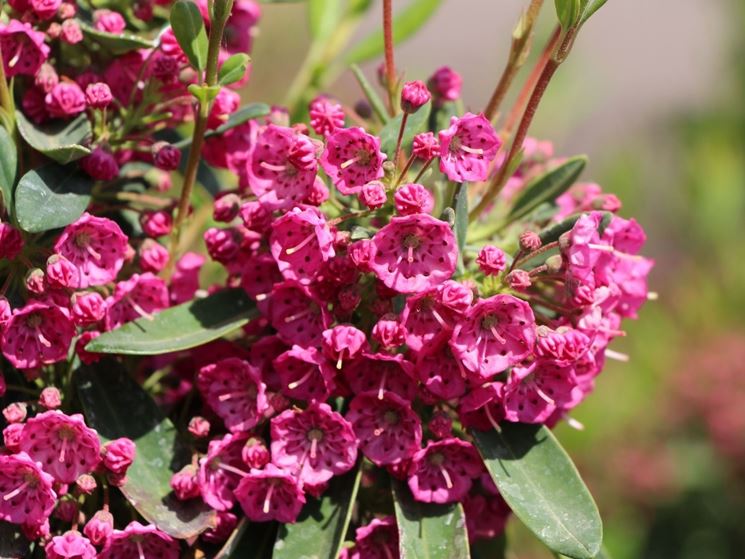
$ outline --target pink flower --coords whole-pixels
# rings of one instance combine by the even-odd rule
[[[276,261],[280,271],[286,279],[299,281],[303,283],[310,283],[320,270],[325,262],[334,256],[333,235],[322,212],[312,207],[301,208],[296,207],[274,221],[271,230],[269,242],[272,255]]]
[[[455,270],[457,255],[457,247],[454,233],[446,223],[425,214],[415,214],[410,216],[392,218],[390,223],[379,230],[372,240],[373,253],[370,264],[371,269],[386,286],[401,293],[416,293],[430,289],[450,278]]]
[[[61,4],[61,0],[30,0],[30,7],[38,18],[43,20],[52,18],[56,13]]]
[[[0,520],[16,524],[39,525],[47,519],[54,508],[57,496],[52,487],[54,479],[40,468],[40,464],[34,461],[24,452],[19,452],[11,455],[0,455],[0,505]]]
[[[76,222],[67,226],[56,242],[54,250],[78,267],[80,274],[79,288],[105,284],[114,280],[122,267],[127,249],[127,238],[116,223],[110,219],[93,216],[85,212]]]
[[[448,66],[442,66],[428,79],[428,87],[435,97],[440,101],[454,101],[458,99],[460,95],[462,86],[462,77]]]
[[[152,557],[160,559],[179,559],[179,545],[173,538],[158,529],[152,524],[145,526],[133,520],[124,530],[114,530],[97,559],[114,559],[143,557],[148,558]]]
[[[315,485],[326,482],[335,475],[343,474],[354,466],[357,458],[357,451],[355,435],[351,425],[339,414],[331,410],[330,406],[324,403],[313,402],[303,411],[287,410],[271,420],[271,446],[272,460],[275,465],[297,476],[301,482]]]
[[[100,109],[106,108],[112,101],[113,97],[110,88],[106,83],[100,82],[88,84],[85,90],[86,101],[89,107]]]
[[[419,159],[427,162],[435,158],[439,154],[440,148],[440,143],[436,136],[431,132],[424,132],[414,136],[412,146],[412,154]]]
[[[235,502],[234,492],[239,482],[246,474],[242,469],[244,465],[242,457],[242,450],[249,436],[244,433],[227,434],[221,439],[215,439],[209,442],[207,455],[201,459],[198,475],[198,480],[202,497],[207,505],[218,511],[226,511],[231,509]]]
[[[413,183],[403,185],[394,193],[394,201],[397,213],[403,216],[421,213],[428,214],[434,209],[434,199],[432,195],[423,185]]]
[[[421,356],[417,361],[414,369],[426,389],[435,396],[444,400],[449,400],[458,398],[464,394],[466,387],[464,376],[459,363],[447,345],[443,345],[436,352]]]
[[[208,404],[225,423],[226,427],[232,432],[240,432],[249,430],[258,424],[268,407],[264,384],[261,380],[260,373],[254,366],[243,360],[233,357],[229,357],[201,368],[197,377],[197,385]]]
[[[0,222],[0,258],[10,260],[14,260],[21,252],[24,246],[23,239],[19,231],[6,222]]]
[[[425,84],[421,81],[417,81],[406,82],[403,86],[401,94],[401,108],[403,112],[408,114],[415,113],[431,99],[431,95]]]
[[[537,360],[527,366],[515,367],[510,371],[509,379],[504,387],[504,400],[505,418],[509,421],[527,423],[543,423],[558,409],[571,403],[574,397],[574,390],[577,385],[573,366],[562,366],[553,361],[543,360]]]
[[[330,135],[339,129],[343,128],[345,123],[345,114],[341,105],[324,96],[318,96],[309,104],[309,110],[310,124],[316,134],[326,137]]]
[[[322,332],[330,326],[331,318],[326,305],[307,288],[299,283],[291,281],[276,284],[270,296],[260,303],[259,308],[264,316],[268,318],[271,325],[277,330],[279,338],[285,343],[306,346],[320,344]]]
[[[399,542],[397,526],[395,520],[392,516],[381,518],[375,518],[366,525],[356,529],[356,533],[355,550],[349,559],[397,559],[400,557],[399,552]]]
[[[51,49],[44,43],[45,37],[44,33],[34,30],[29,23],[22,23],[17,20],[12,19],[6,24],[0,24],[0,46],[2,53],[5,74],[8,78],[18,75],[26,75],[33,76],[47,59]]]
[[[48,409],[56,409],[60,407],[62,402],[60,391],[56,388],[52,386],[48,386],[42,390],[38,402],[41,407]]]
[[[380,149],[380,139],[367,133],[361,128],[356,128],[339,129],[327,138],[326,148],[321,158],[321,165],[336,187],[342,194],[349,195],[358,193],[366,183],[379,179],[384,175],[382,165],[387,156]]]
[[[466,369],[480,379],[487,380],[511,366],[516,364],[529,355],[535,342],[535,321],[533,312],[528,303],[510,295],[501,294],[480,300],[467,311],[462,320],[455,328],[450,344],[454,354]]]
[[[433,436],[439,439],[443,439],[452,436],[452,421],[446,412],[435,412],[427,425]]]
[[[384,392],[382,399],[373,391],[356,395],[352,400],[346,418],[352,425],[358,440],[359,448],[365,456],[378,466],[398,464],[414,455],[421,445],[422,429],[420,419],[409,402],[390,392]]]
[[[310,138],[299,133],[294,129],[271,124],[259,132],[249,154],[248,167],[249,186],[261,203],[272,209],[281,209],[290,208],[303,202],[313,186],[317,171],[316,146]]]
[[[430,441],[424,449],[418,451],[412,459],[408,472],[409,477],[408,484],[415,499],[422,502],[433,503],[449,503],[462,501],[472,486],[472,478],[476,477],[482,472],[483,464],[477,452],[471,444],[456,438],[450,438],[438,441]]]
[[[380,400],[387,390],[405,399],[412,400],[416,397],[416,391],[415,374],[411,363],[405,360],[403,354],[372,353],[365,353],[362,357],[356,360],[347,367],[344,372],[347,382],[354,393],[369,392],[375,392]]]
[[[450,128],[439,132],[440,150],[440,170],[451,180],[457,182],[482,181],[488,177],[488,165],[495,157],[502,143],[490,122],[481,114],[466,113],[462,118],[452,117]]]
[[[146,212],[141,215],[140,223],[144,233],[149,236],[155,238],[170,234],[173,224],[173,218],[171,212],[161,210],[159,211]]]
[[[118,475],[124,475],[134,461],[136,454],[136,447],[134,442],[128,438],[123,437],[111,441],[105,444],[101,450],[102,460],[103,466],[109,471]]]
[[[16,310],[11,318],[5,323],[2,334],[2,351],[6,358],[16,367],[20,369],[29,369],[64,360],[75,332],[75,327],[67,313],[58,307],[42,303],[29,302],[25,307]]]
[[[359,197],[361,202],[371,209],[377,209],[382,207],[386,204],[387,200],[385,185],[379,181],[373,181],[364,185],[359,193]]]
[[[531,252],[538,249],[542,246],[542,242],[540,236],[533,231],[526,231],[521,234],[519,240],[521,249],[527,252]]]
[[[182,303],[191,299],[199,288],[199,277],[200,271],[205,261],[205,257],[193,252],[187,252],[177,261],[174,272],[171,278],[170,290],[173,303],[176,304]]]
[[[98,510],[86,524],[83,530],[84,533],[94,545],[101,546],[106,542],[113,531],[114,517],[108,510]]]
[[[86,100],[85,95],[80,87],[74,82],[61,82],[54,87],[50,92],[46,94],[45,101],[46,106],[51,116],[63,118],[74,116],[84,111],[86,107]]]
[[[109,330],[138,318],[152,319],[152,314],[169,306],[169,299],[168,290],[163,280],[148,272],[143,274],[133,274],[130,279],[117,283],[113,296],[107,297],[107,312],[105,318],[105,329]]]
[[[34,77],[34,84],[45,93],[47,93],[53,89],[59,82],[59,76],[54,67],[50,64],[45,62]]]
[[[322,335],[322,349],[325,356],[335,362],[337,369],[341,369],[344,361],[353,361],[360,355],[367,345],[366,337],[364,333],[353,326],[345,325],[337,325],[331,329],[325,330]]]
[[[94,10],[93,16],[94,26],[96,30],[116,34],[121,34],[126,28],[126,22],[124,18],[120,13],[106,9]]]
[[[484,274],[488,276],[495,276],[500,274],[506,267],[506,256],[503,250],[497,247],[490,245],[486,245],[480,250],[476,259],[476,263]]]
[[[70,530],[59,536],[55,536],[44,548],[48,559],[96,559],[96,550],[88,539],[75,530]]]
[[[21,437],[20,446],[32,459],[44,464],[45,470],[61,483],[72,483],[82,474],[90,473],[100,462],[99,454],[100,446],[96,431],[86,426],[82,415],[76,414],[69,416],[57,410],[50,410],[37,415],[26,422]]]
[[[504,533],[505,527],[511,513],[511,510],[502,497],[498,495],[485,495],[471,492],[463,502],[469,539],[471,542],[482,539],[492,539]]]
[[[398,321],[396,316],[392,314],[388,314],[381,317],[373,327],[372,332],[372,336],[385,350],[392,350],[401,345],[405,342],[406,334],[405,327]]]
[[[71,302],[72,302],[71,309],[73,319],[77,325],[86,325],[93,324],[101,320],[105,316],[106,308],[105,302],[102,296],[96,292],[95,291],[75,293],[72,297]]]
[[[324,400],[328,398],[334,388],[334,370],[326,361],[319,350],[314,347],[305,348],[294,344],[293,347],[280,355],[274,360],[274,367],[280,379],[283,393],[289,397],[302,400]]]
[[[108,151],[100,146],[92,150],[91,154],[83,158],[80,163],[81,167],[88,175],[97,180],[108,181],[115,179],[118,175],[120,169],[115,157]]]
[[[54,253],[47,261],[46,272],[46,280],[51,287],[56,288],[63,289],[67,288],[74,289],[78,287],[80,281],[78,268],[63,256]]]
[[[269,463],[263,470],[253,469],[249,474],[242,478],[234,493],[248,519],[255,522],[262,522],[270,520],[276,520],[283,523],[294,523],[302,508],[305,503],[305,497],[302,490],[293,476]]]
[[[239,214],[246,228],[263,233],[270,225],[272,220],[272,215],[270,211],[258,201],[250,201],[241,205]]]

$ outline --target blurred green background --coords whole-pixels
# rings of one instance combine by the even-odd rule
[[[740,0],[610,0],[581,34],[569,63],[562,67],[538,115],[533,135],[554,141],[557,154],[589,153],[592,163],[587,176],[624,200],[622,215],[637,217],[649,234],[647,253],[658,261],[650,285],[660,298],[644,307],[639,322],[626,324],[628,335],[613,347],[630,355],[630,363],[610,362],[591,397],[577,411],[575,417],[587,427],[583,432],[560,426],[558,433],[593,491],[604,518],[607,547],[614,558],[745,558],[745,248],[745,4]],[[397,49],[397,63],[409,79],[425,79],[438,65],[449,64],[464,76],[464,106],[478,112],[491,92],[507,53],[510,30],[527,0],[447,0],[416,36]],[[244,95],[248,99],[280,103],[310,47],[304,6],[288,4],[266,7],[254,53],[253,75]],[[512,558],[551,557],[512,521],[510,528]],[[327,87],[335,96],[352,105],[360,96],[348,72]],[[537,40],[541,44],[552,26],[552,2],[547,0]],[[364,36],[378,24],[377,8],[364,17],[354,36]],[[372,76],[377,61],[363,67]]]

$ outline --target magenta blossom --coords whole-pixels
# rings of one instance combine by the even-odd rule
[[[246,474],[244,470],[245,466],[242,457],[242,450],[249,436],[245,433],[227,434],[221,439],[214,439],[209,443],[207,455],[200,460],[198,479],[200,489],[204,502],[215,510],[222,511],[230,510],[236,501],[233,493],[239,482]]]
[[[67,118],[74,116],[84,111],[86,107],[86,98],[84,92],[76,82],[61,82],[54,87],[46,96],[45,103],[50,115],[54,117]]]
[[[15,311],[5,324],[2,330],[2,351],[4,356],[16,367],[20,369],[28,369],[57,362],[65,358],[75,333],[75,327],[67,312],[56,306],[42,303],[30,302],[24,307]]]
[[[505,416],[508,421],[527,423],[544,423],[555,411],[571,404],[574,398],[581,397],[581,394],[575,394],[574,390],[577,384],[573,367],[560,365],[555,362],[546,360],[537,360],[530,365],[522,367],[515,367],[510,371],[509,379],[504,387],[504,402]]]
[[[471,443],[455,438],[450,438],[438,441],[430,441],[424,449],[418,451],[412,459],[408,472],[408,483],[415,500],[431,503],[448,503],[461,501],[471,488],[472,480],[480,474],[483,468],[483,464],[479,455]]]
[[[54,479],[49,474],[42,470],[39,463],[34,461],[24,452],[0,456],[0,506],[0,520],[15,524],[40,525],[47,519],[54,508],[57,496],[52,487]]]
[[[448,66],[441,66],[428,80],[428,86],[430,90],[439,101],[456,101],[460,96],[462,85],[462,77]]]
[[[179,559],[179,546],[175,540],[151,524],[146,526],[134,521],[123,530],[114,530],[98,557],[100,559],[140,558]]]
[[[311,126],[316,134],[326,137],[333,133],[337,130],[344,127],[345,119],[345,114],[341,105],[324,96],[318,96],[309,104],[309,114]]]
[[[440,170],[451,180],[457,182],[482,181],[488,177],[488,165],[495,157],[502,143],[490,122],[481,114],[466,113],[462,118],[453,117],[450,128],[439,132],[440,148]]]
[[[130,279],[118,283],[113,295],[107,299],[107,312],[105,318],[105,325],[108,330],[141,317],[151,321],[154,313],[169,306],[169,297],[167,288],[163,280],[148,272],[143,274],[133,274]]]
[[[243,477],[235,490],[235,495],[248,519],[255,522],[261,522],[272,520],[284,523],[294,523],[302,507],[305,503],[305,497],[294,476],[278,468],[272,464],[268,464],[263,470],[254,469],[247,475]]]
[[[74,530],[70,530],[59,536],[55,536],[45,547],[46,557],[49,559],[95,559],[97,555],[96,550],[88,539],[78,532]]]
[[[282,275],[287,279],[300,281],[302,283],[309,283],[320,270],[325,262],[334,256],[333,235],[323,215],[318,209],[311,207],[302,208],[296,207],[273,222],[269,243],[272,255],[275,259]]]
[[[414,183],[402,185],[396,192],[394,196],[395,207],[398,214],[403,216],[420,213],[428,214],[431,213],[434,207],[434,198],[430,192],[424,186]]]
[[[39,69],[49,56],[50,50],[49,46],[45,44],[45,34],[34,30],[29,23],[23,23],[12,18],[7,24],[0,24],[0,45],[5,73],[8,78],[18,75],[25,75],[34,76]]]
[[[349,195],[358,193],[366,183],[383,177],[383,170],[382,165],[387,156],[380,149],[380,139],[367,133],[361,128],[355,128],[339,129],[328,137],[325,150],[321,158],[321,165],[336,187],[342,194]]]

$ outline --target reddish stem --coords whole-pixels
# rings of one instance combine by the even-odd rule
[[[393,30],[392,0],[383,0],[383,18],[386,78],[389,101],[389,111],[391,115],[395,115],[395,105],[396,73],[394,59]]]

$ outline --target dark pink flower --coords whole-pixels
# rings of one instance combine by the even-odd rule
[[[331,318],[326,305],[307,288],[297,282],[287,281],[276,285],[269,297],[259,303],[259,308],[264,316],[268,318],[273,328],[277,330],[279,338],[287,344],[297,344],[303,346],[315,345],[320,344],[322,332],[330,326]]]
[[[56,13],[61,4],[61,0],[29,0],[30,7],[38,18],[43,20],[52,18]]]
[[[337,130],[343,128],[345,123],[345,114],[342,106],[330,99],[324,96],[318,96],[309,105],[309,110],[310,124],[316,134],[326,137],[333,133]]]
[[[289,397],[302,400],[324,400],[328,398],[335,387],[334,380],[334,369],[323,357],[320,351],[314,347],[305,348],[294,344],[293,347],[280,355],[274,360],[274,368],[279,376],[283,393]]]
[[[569,364],[578,360],[588,351],[591,341],[587,335],[579,330],[566,327],[561,327],[556,330],[552,330],[545,326],[539,326],[537,329],[537,339],[535,347],[535,352],[537,356],[553,360],[563,364]]]
[[[96,30],[116,34],[121,34],[126,28],[126,22],[124,18],[120,13],[106,9],[98,9],[93,12],[93,22]]]
[[[521,249],[527,252],[531,252],[538,249],[542,246],[542,241],[539,235],[533,231],[526,231],[521,234],[519,240]]]
[[[247,53],[251,52],[252,44],[255,28],[261,16],[261,9],[259,4],[253,0],[237,0],[234,5],[226,25],[224,39],[227,50],[232,53],[240,52]]]
[[[138,318],[152,319],[152,314],[169,306],[169,299],[168,290],[163,280],[148,272],[141,274],[133,274],[128,280],[117,283],[114,294],[107,299],[107,312],[105,318],[105,328],[110,330],[120,325]]]
[[[458,361],[452,354],[451,350],[447,345],[443,345],[436,352],[421,356],[417,361],[414,369],[425,388],[434,395],[444,400],[450,400],[462,396],[466,388],[464,373]]]
[[[265,442],[261,439],[256,437],[250,437],[246,442],[242,450],[242,458],[245,464],[252,468],[262,468],[271,461],[271,456],[269,450],[266,446]]]
[[[57,496],[52,487],[54,479],[47,473],[42,470],[39,463],[34,461],[24,452],[19,452],[11,455],[0,455],[0,513],[0,520],[16,524],[38,525],[43,523],[49,516],[54,508]]]
[[[86,100],[84,92],[76,82],[60,82],[45,96],[45,104],[51,116],[63,118],[74,116],[84,111],[86,107]]]
[[[366,183],[379,179],[384,175],[382,165],[387,156],[380,149],[380,139],[367,133],[361,128],[356,128],[339,129],[327,138],[326,148],[321,158],[321,165],[336,187],[342,194],[349,195],[358,193]]]
[[[96,559],[96,550],[88,539],[75,530],[66,531],[63,535],[53,537],[45,546],[45,550],[47,559]]]
[[[258,201],[250,201],[243,204],[240,209],[240,216],[245,226],[249,229],[260,232],[265,231],[270,226],[272,219],[272,215],[270,211]]]
[[[90,473],[100,462],[99,452],[100,446],[96,431],[86,426],[82,415],[76,414],[69,416],[57,410],[51,410],[42,413],[28,420],[24,426],[20,442],[21,449],[33,459],[42,464],[46,472],[62,483],[72,483],[82,474]]]
[[[481,114],[466,113],[462,118],[453,117],[450,128],[439,132],[440,150],[440,170],[451,180],[457,182],[482,181],[488,177],[489,164],[495,157],[502,143],[490,122]]]
[[[434,199],[431,193],[422,185],[415,183],[403,184],[394,194],[394,203],[398,214],[403,216],[420,213],[428,214],[434,209]]]
[[[315,208],[309,207],[304,208],[296,207],[274,221],[271,230],[269,242],[272,255],[276,261],[280,271],[286,279],[299,281],[303,283],[310,283],[320,270],[325,262],[334,256],[333,235],[325,219],[324,214]]]
[[[81,167],[88,175],[97,180],[108,181],[115,179],[118,175],[120,169],[115,157],[107,150],[100,147],[98,147],[92,150],[91,154],[83,158],[80,163]]]
[[[8,78],[18,75],[25,75],[34,76],[41,66],[48,58],[51,49],[45,43],[45,34],[34,30],[29,23],[23,23],[12,18],[7,24],[0,24],[0,46],[2,53],[5,74]]]
[[[207,455],[201,459],[198,475],[198,480],[202,497],[207,505],[218,511],[226,511],[231,509],[235,502],[234,492],[239,482],[248,473],[243,471],[244,465],[242,457],[242,450],[249,436],[244,433],[227,434],[221,439],[215,439],[209,442]]]
[[[261,380],[260,371],[248,362],[235,357],[229,357],[201,368],[197,378],[197,386],[209,405],[224,422],[227,428],[232,432],[240,432],[249,430],[258,424],[268,407],[264,384]]]
[[[141,215],[140,223],[144,233],[149,236],[155,238],[170,234],[173,224],[173,218],[171,212],[161,210],[159,211],[146,212]]]
[[[48,386],[42,390],[38,401],[39,405],[48,410],[60,408],[62,402],[61,393],[56,387]]]
[[[427,425],[433,436],[439,439],[447,438],[452,436],[452,419],[444,412],[435,412]]]
[[[373,238],[372,243],[373,250],[370,265],[371,269],[386,286],[401,293],[418,293],[434,287],[450,278],[455,270],[457,258],[457,247],[454,233],[447,223],[425,214],[416,214],[403,217],[394,217],[389,224],[380,229]]]
[[[113,531],[114,519],[112,514],[107,510],[99,510],[92,516],[83,529],[84,533],[94,545],[101,546],[106,542]]]
[[[53,89],[59,82],[59,76],[54,67],[50,64],[45,62],[34,77],[34,85],[45,93],[47,93]]]
[[[349,325],[337,325],[331,329],[325,330],[322,335],[322,348],[324,355],[335,363],[338,370],[342,368],[343,362],[355,360],[367,346],[366,336],[361,330]]]
[[[387,350],[392,350],[404,344],[406,337],[406,329],[395,315],[389,313],[380,318],[373,328],[371,333],[373,338],[379,343],[381,347]]]
[[[154,165],[161,170],[170,171],[178,169],[181,159],[181,150],[174,146],[165,142],[157,142],[152,148]]]
[[[13,402],[2,409],[2,413],[6,421],[11,424],[24,422],[26,420],[28,407],[26,403],[22,402]]]
[[[422,502],[433,503],[449,503],[461,501],[465,497],[472,485],[472,479],[480,474],[483,468],[483,463],[479,455],[471,443],[455,438],[450,438],[438,441],[430,441],[425,448],[418,451],[412,459],[408,472],[408,484],[415,499]]]
[[[392,516],[381,518],[375,518],[366,525],[356,529],[355,550],[349,559],[397,559],[400,557],[399,552],[399,539],[397,526],[395,520]]]
[[[486,495],[472,492],[464,499],[463,503],[469,540],[473,542],[482,539],[492,539],[504,533],[505,527],[511,513],[511,509],[500,495]]]
[[[102,447],[101,452],[103,466],[109,471],[118,475],[124,475],[133,462],[136,456],[136,445],[130,438],[123,437],[108,442]]]
[[[229,223],[238,216],[241,208],[241,200],[239,196],[233,192],[229,192],[215,198],[213,205],[213,220],[220,222]]]
[[[504,400],[505,418],[509,421],[527,423],[543,423],[558,409],[571,403],[574,397],[574,390],[577,385],[573,366],[562,366],[553,361],[543,360],[537,360],[527,366],[515,366],[511,371],[507,382],[504,387]]]
[[[476,263],[484,274],[488,276],[495,276],[500,274],[506,267],[506,256],[503,250],[497,247],[490,245],[486,245],[480,250],[476,259]]]
[[[20,451],[20,440],[23,424],[19,423],[10,423],[3,431],[3,443],[9,452],[16,453]]]
[[[385,392],[380,399],[375,391],[356,395],[352,400],[346,418],[352,425],[359,443],[359,447],[365,456],[378,466],[398,464],[412,456],[421,447],[422,429],[419,417],[412,408],[410,402],[390,392]]]
[[[305,497],[302,490],[293,476],[270,463],[262,470],[253,469],[249,474],[242,478],[238,486],[235,490],[235,495],[248,519],[255,522],[261,522],[272,520],[284,523],[294,523],[302,508],[305,503]]]
[[[249,186],[261,203],[272,209],[290,208],[303,202],[313,186],[317,171],[316,146],[310,138],[299,133],[294,129],[270,124],[259,132],[250,150],[247,170]]]
[[[295,475],[303,483],[314,485],[324,483],[336,475],[343,474],[354,466],[357,458],[357,451],[355,435],[351,425],[339,414],[333,411],[327,404],[314,402],[303,411],[287,410],[271,420],[271,444],[272,462],[277,466]]]
[[[431,132],[424,132],[414,136],[412,146],[412,154],[417,158],[426,162],[430,161],[439,155],[440,147],[439,139]]]
[[[88,84],[85,90],[86,101],[88,105],[93,108],[100,109],[106,108],[112,101],[113,97],[110,88],[106,83],[100,82]]]
[[[75,334],[75,327],[67,313],[58,307],[42,303],[30,302],[25,307],[16,310],[11,318],[5,323],[2,334],[2,351],[6,358],[16,367],[20,369],[28,369],[54,363],[65,359],[71,342]]]
[[[23,239],[19,231],[6,222],[0,222],[0,258],[10,260],[14,260],[21,252],[24,246]]]
[[[149,558],[168,559],[179,559],[179,545],[175,540],[151,524],[145,526],[133,520],[124,530],[114,530],[97,559]]]
[[[520,269],[516,269],[507,274],[505,279],[508,285],[513,289],[519,291],[523,291],[527,289],[532,285],[532,281],[528,271]]]
[[[110,219],[93,216],[85,212],[76,222],[67,226],[58,239],[54,247],[55,251],[77,266],[80,273],[80,288],[109,283],[115,279],[123,264],[128,245],[127,238],[116,223]]]
[[[430,90],[439,101],[456,101],[460,96],[462,85],[462,77],[448,66],[442,66],[430,77],[427,84]]]
[[[163,245],[152,239],[145,239],[139,250],[139,264],[141,269],[146,272],[158,273],[165,268],[169,259],[169,252]]]
[[[377,394],[378,398],[382,399],[387,391],[411,401],[416,397],[416,388],[415,373],[411,363],[405,360],[403,354],[367,353],[352,363],[344,370],[345,378],[354,393],[368,392]]]
[[[237,111],[240,106],[241,99],[238,93],[227,88],[222,88],[213,102],[208,119],[208,128],[215,129],[227,122],[229,115]]]
[[[431,99],[431,95],[424,82],[418,80],[405,83],[402,88],[401,97],[401,108],[403,112],[408,114],[415,113]]]
[[[46,270],[46,280],[51,287],[63,289],[67,288],[72,289],[78,288],[80,281],[80,276],[78,268],[63,256],[54,253],[47,261]]]
[[[511,366],[516,364],[529,355],[535,342],[535,321],[533,312],[528,303],[510,295],[501,294],[480,300],[465,313],[462,320],[455,328],[450,344],[454,354],[466,369],[482,380],[487,380]]]

